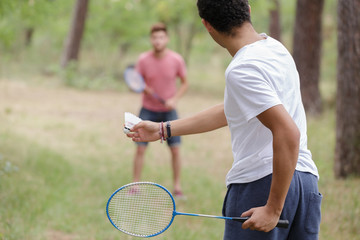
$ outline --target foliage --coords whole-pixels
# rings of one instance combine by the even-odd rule
[[[123,54],[132,48],[139,49],[145,49],[149,46],[147,42],[150,25],[158,21],[162,21],[168,24],[174,40],[171,44],[179,52],[185,54],[191,46],[192,41],[195,35],[204,34],[194,1],[190,0],[97,0],[92,0],[90,3],[89,11],[85,34],[84,43],[87,47],[93,48],[104,47],[117,48]],[[29,28],[34,29],[37,38],[45,37],[60,51],[69,26],[73,4],[72,0],[19,0],[15,1],[11,0],[2,0],[0,4],[0,46],[3,50],[12,49],[22,49],[23,45],[24,31]],[[267,32],[267,20],[268,10],[271,6],[268,1],[262,0],[252,0],[250,2],[257,16],[266,16],[261,18],[254,18],[254,23],[263,31]],[[289,15],[287,5],[289,5],[288,1],[282,2],[287,13],[283,15]]]
[[[2,28],[0,28],[0,43],[5,49],[10,47],[15,48],[24,43],[23,42],[23,33],[25,29],[36,29],[41,28],[47,25],[52,18],[60,15],[63,12],[57,8],[58,3],[50,0],[19,0],[15,1],[7,0],[2,0],[0,7],[0,25],[5,26]],[[62,6],[66,6],[63,3]]]
[[[95,44],[101,42],[104,38],[108,38],[108,43],[118,45],[116,46],[125,45],[123,46],[137,44],[139,38],[147,29],[146,25],[142,24],[141,23],[148,19],[144,6],[138,1],[124,0],[126,1],[107,1],[95,0],[90,3],[89,19],[88,17],[86,39]]]
[[[0,46],[1,56],[0,69],[2,77],[23,78],[27,76],[38,79],[50,79],[60,75],[64,84],[83,89],[120,89],[116,87],[122,78],[122,72],[126,65],[135,62],[139,53],[150,48],[148,36],[150,26],[156,21],[163,21],[168,24],[171,37],[170,47],[181,53],[187,61],[191,90],[206,92],[210,94],[222,95],[223,71],[231,59],[226,52],[214,43],[202,26],[193,0],[90,0],[88,17],[79,61],[76,68],[71,67],[63,72],[58,66],[72,15],[73,0],[1,0],[0,7]],[[336,11],[336,0],[326,1],[325,7],[324,26],[324,43],[322,77],[321,85],[325,85],[327,89],[324,93],[325,98],[333,102],[335,90],[334,86],[335,68],[326,67],[336,63],[336,51],[332,50],[336,44],[336,24],[333,16]],[[281,18],[283,43],[291,52],[292,46],[295,1],[281,0]],[[252,11],[252,21],[258,32],[268,32],[268,10],[271,6],[268,0],[250,0]],[[24,41],[25,22],[34,29],[33,39],[30,46],[25,46]],[[22,21],[26,16],[38,15],[32,21]],[[28,7],[29,2],[33,2],[33,8]],[[124,85],[119,88],[124,90]]]

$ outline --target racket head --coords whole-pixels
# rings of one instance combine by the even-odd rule
[[[140,93],[144,91],[145,87],[145,82],[143,78],[139,72],[137,72],[134,66],[135,65],[131,65],[127,67],[124,72],[124,79],[128,87],[133,91],[137,93]]]
[[[117,229],[126,234],[138,237],[151,237],[159,235],[168,229],[172,223],[176,214],[175,207],[175,202],[173,197],[169,191],[164,187],[158,184],[150,182],[135,182],[123,186],[116,190],[110,197],[107,203],[106,210],[107,216],[112,225]]]

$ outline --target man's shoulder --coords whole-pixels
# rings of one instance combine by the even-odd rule
[[[178,60],[179,60],[183,61],[183,57],[178,53],[170,49],[168,49],[168,55]]]
[[[152,57],[152,51],[148,51],[144,52],[139,55],[139,60],[142,60],[147,58]]]

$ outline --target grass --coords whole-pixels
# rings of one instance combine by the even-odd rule
[[[309,145],[312,151],[314,159],[318,167],[320,175],[319,186],[320,191],[323,195],[322,210],[321,239],[360,239],[359,233],[360,213],[360,200],[355,196],[360,196],[360,190],[359,186],[360,182],[360,178],[339,179],[335,179],[333,171],[334,166],[335,132],[335,115],[333,109],[326,109],[323,115],[316,119],[310,119],[308,128],[309,140]]]
[[[115,230],[106,218],[105,207],[107,199],[114,190],[131,181],[134,146],[121,132],[122,120],[124,111],[138,112],[138,96],[130,93],[103,91],[83,91],[11,81],[2,80],[0,87],[0,240],[27,239],[72,239],[133,239]],[[324,196],[322,208],[322,218],[320,239],[359,239],[360,203],[359,198],[359,179],[336,180],[333,175],[333,163],[335,131],[334,110],[328,107],[322,116],[309,120],[308,125],[309,145],[321,175],[319,187]],[[177,211],[220,215],[225,191],[225,175],[232,162],[229,131],[225,128],[210,133],[184,137],[182,152],[183,164],[182,181],[188,201],[177,203]],[[169,230],[155,239],[221,239],[223,231],[223,220],[216,220],[178,216]],[[170,155],[165,145],[152,143],[147,153],[143,179],[160,183],[172,191],[172,179],[169,159]],[[180,113],[184,117],[222,100],[220,97],[189,93],[179,106]]]
[[[51,239],[54,234],[65,239],[122,239],[123,236],[110,225],[105,215],[105,206],[107,199],[116,188],[131,181],[132,157],[135,147],[121,132],[124,111],[136,111],[138,96],[127,94],[123,96],[117,93],[76,92],[70,89],[44,88],[17,82],[0,82],[1,102],[0,119],[0,152],[2,157],[0,163],[1,174],[0,179],[0,235],[0,239]],[[197,185],[184,181],[184,190],[189,193],[200,192],[208,189],[199,201],[208,202],[199,207],[197,194],[189,194],[189,201],[179,204],[178,210],[209,212],[215,202],[206,200],[218,195],[216,207],[211,213],[219,213],[224,187],[223,176],[214,184],[210,175],[205,174],[198,178]],[[143,175],[144,179],[161,183],[171,189],[171,174],[169,161],[164,155],[168,154],[166,147],[158,144],[152,144],[146,158],[153,164],[147,164]],[[195,136],[193,140],[184,144],[189,151],[184,150],[184,165],[183,178],[191,180],[195,177],[200,166],[196,153],[200,147],[192,143],[199,136]],[[184,227],[172,228],[165,235],[172,239],[189,234],[196,240],[205,233],[184,230],[193,225],[199,229],[203,226],[195,221],[179,217],[176,221],[178,225]],[[210,232],[221,235],[221,225],[217,225],[218,232],[214,227]],[[210,226],[221,222],[201,220],[200,224],[208,222]],[[195,96],[192,100],[196,103],[204,100]],[[209,160],[208,164],[214,170],[214,160]],[[130,100],[134,103],[126,107],[125,103]],[[210,98],[210,104],[215,101]],[[221,135],[226,135],[223,130]]]
[[[122,134],[123,114],[126,110],[137,114],[139,107],[139,96],[129,93],[121,81],[121,71],[127,63],[135,61],[134,55],[130,54],[128,58],[120,59],[115,50],[104,49],[94,52],[88,49],[82,52],[80,64],[63,72],[59,67],[59,49],[55,49],[43,42],[35,41],[33,47],[2,55],[0,61],[0,230],[0,240],[90,240],[135,239],[119,232],[110,225],[105,213],[106,201],[112,192],[132,180],[132,159],[136,147]],[[360,182],[360,178],[334,179],[333,169],[335,140],[336,50],[336,24],[332,14],[326,14],[324,22],[324,38],[322,67],[320,87],[324,101],[324,112],[320,117],[308,119],[309,146],[320,173],[319,189],[323,196],[320,240],[345,239],[360,239]],[[210,133],[183,137],[182,153],[182,185],[189,200],[177,203],[177,211],[220,215],[225,191],[225,176],[232,163],[229,131],[225,128]],[[224,70],[231,58],[219,47],[202,39],[195,53],[190,59],[188,73],[191,89],[179,106],[180,117],[185,117],[221,101],[224,87]],[[222,220],[207,219],[178,216],[170,229],[155,239],[195,239],[222,239],[224,224]],[[146,154],[146,161],[142,179],[157,182],[172,190],[169,154],[166,146],[153,142]],[[291,45],[291,31],[287,31],[284,37],[287,46]],[[326,12],[335,12],[332,0],[326,4]],[[198,48],[208,43],[202,50]]]

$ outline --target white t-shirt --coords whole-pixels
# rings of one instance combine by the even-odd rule
[[[301,99],[299,77],[293,58],[284,46],[279,42],[274,39],[263,34],[266,39],[247,45],[240,49],[236,54],[229,65],[225,73],[226,81],[224,100],[225,113],[231,134],[232,148],[234,160],[232,167],[228,173],[226,179],[226,184],[251,182],[271,174],[273,165],[272,132],[258,120],[256,116],[268,109],[277,105],[282,104],[288,112],[300,130],[301,135],[298,161],[295,169],[304,172],[309,172],[319,177],[315,163],[313,162],[311,153],[307,147],[307,129],[305,112]]]

